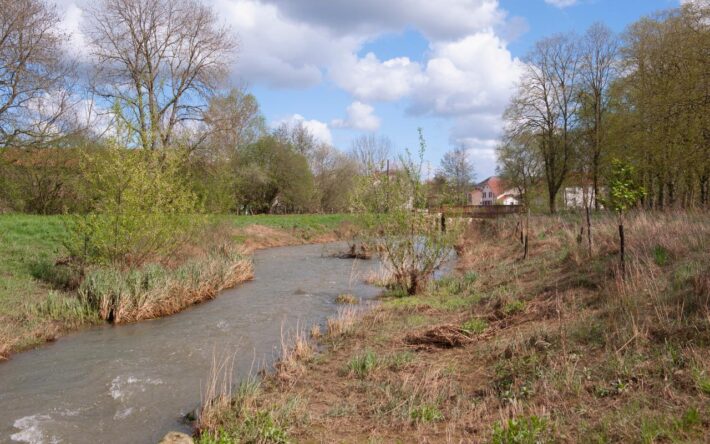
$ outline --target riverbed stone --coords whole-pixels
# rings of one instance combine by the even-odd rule
[[[188,435],[184,433],[178,432],[168,432],[158,444],[194,444],[194,440]]]

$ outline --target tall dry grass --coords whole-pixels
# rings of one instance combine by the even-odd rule
[[[551,269],[557,270],[555,280],[562,276],[572,281],[584,281],[600,290],[610,342],[618,348],[629,346],[629,342],[663,338],[686,329],[710,330],[710,212],[689,210],[661,212],[632,212],[624,216],[626,261],[626,272],[623,276],[619,264],[619,244],[618,219],[614,213],[599,213],[592,220],[592,248],[590,253],[587,243],[586,222],[582,214],[566,214],[555,216],[533,216],[530,221],[530,255],[528,260],[540,265],[537,280],[544,280]],[[484,269],[491,268],[491,262],[509,261],[511,271],[523,264],[523,247],[519,240],[518,221],[515,217],[501,220],[484,222],[474,226],[467,234],[467,254],[462,263],[465,268]],[[534,283],[549,287],[558,285],[551,281]]]
[[[315,347],[308,338],[308,333],[297,325],[296,330],[287,334],[284,331],[284,327],[282,324],[281,333],[281,353],[275,365],[275,376],[280,381],[290,383],[294,382],[299,375],[305,370],[305,363],[313,357],[315,353]]]
[[[213,251],[201,257],[194,258],[173,269],[157,264],[152,264],[136,270],[95,269],[88,272],[78,291],[80,300],[96,310],[101,318],[116,323],[126,323],[165,316],[178,312],[191,305],[212,299],[222,290],[233,287],[253,277],[253,262],[237,248],[228,244],[224,244]]]
[[[197,419],[196,428],[199,431],[216,430],[225,420],[230,415],[233,396],[233,383],[234,355],[218,357],[213,351],[212,364],[205,385],[201,389],[201,403]]]

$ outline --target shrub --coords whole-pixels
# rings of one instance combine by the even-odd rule
[[[537,444],[547,441],[546,436],[548,429],[547,419],[535,416],[531,416],[526,418],[509,419],[505,425],[499,422],[494,425],[491,441],[492,444]]]
[[[91,154],[87,153],[82,165],[87,197],[93,204],[88,213],[73,217],[69,223],[70,235],[66,245],[72,255],[88,263],[101,264],[141,265],[151,256],[171,254],[205,220],[197,215],[200,206],[197,197],[190,189],[181,170],[183,158],[178,151],[160,152],[122,148],[115,145]]]

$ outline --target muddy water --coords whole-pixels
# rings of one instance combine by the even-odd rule
[[[179,418],[196,407],[214,354],[236,353],[235,377],[243,377],[260,364],[271,362],[277,352],[282,329],[321,321],[338,310],[333,300],[340,293],[348,291],[365,300],[373,298],[379,290],[362,283],[362,275],[377,264],[372,262],[335,259],[326,256],[337,246],[315,246],[272,248],[255,254],[255,280],[223,294],[215,300],[195,307],[171,317],[127,326],[95,328],[61,339],[57,343],[15,356],[8,362],[0,364],[0,443],[18,442],[37,443],[155,443],[169,430],[190,430]]]

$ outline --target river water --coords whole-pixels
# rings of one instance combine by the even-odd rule
[[[332,244],[277,248],[257,252],[254,257],[255,279],[223,294],[213,301],[196,306],[171,317],[125,326],[102,326],[70,335],[50,345],[14,356],[10,361],[0,364],[0,443],[155,443],[169,430],[191,431],[180,419],[199,404],[201,388],[206,382],[213,357],[235,354],[235,380],[242,378],[271,362],[277,354],[282,330],[293,329],[298,322],[304,328],[321,321],[338,311],[333,299],[340,293],[349,292],[364,300],[373,299],[379,290],[362,282],[363,275],[378,264],[373,261],[355,261],[328,257],[338,246]]]

